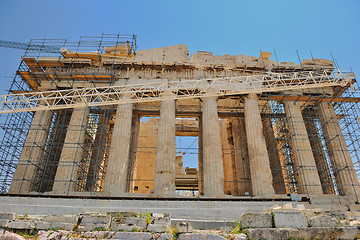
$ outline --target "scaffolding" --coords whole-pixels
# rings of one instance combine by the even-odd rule
[[[66,185],[68,190],[61,195],[70,195],[77,191],[91,195],[103,192],[116,113],[116,104],[134,103],[130,158],[127,181],[127,192],[135,192],[136,182],[153,182],[155,179],[139,179],[136,175],[136,168],[141,168],[136,160],[141,154],[156,155],[156,147],[138,146],[139,128],[142,124],[140,117],[159,117],[159,106],[152,102],[171,99],[197,101],[195,105],[176,109],[176,116],[195,118],[199,125],[195,131],[199,139],[197,148],[199,166],[197,172],[196,189],[202,194],[202,180],[201,97],[215,96],[222,100],[233,100],[237,102],[236,106],[218,105],[218,115],[223,121],[223,159],[228,158],[231,172],[226,173],[226,194],[237,196],[252,195],[251,179],[244,112],[244,102],[247,94],[256,92],[259,96],[259,105],[275,194],[309,194],[312,188],[319,187],[324,194],[346,195],[358,188],[360,137],[360,90],[353,73],[348,73],[332,68],[320,68],[316,64],[291,70],[278,66],[271,69],[241,69],[239,74],[222,77],[211,76],[200,78],[189,77],[188,70],[194,68],[188,64],[164,63],[159,64],[143,62],[135,65],[136,36],[103,34],[99,37],[82,37],[78,43],[59,39],[33,40],[29,43],[7,96],[0,96],[0,112],[7,116],[2,126],[3,134],[0,149],[0,193],[8,193],[12,184],[17,184],[19,190],[11,194],[42,194],[52,192],[56,185]],[[184,70],[185,74],[166,82],[153,76],[146,69],[160,67]],[[128,84],[132,69],[145,72],[148,80],[134,84]],[[319,175],[320,185],[314,185],[307,182],[307,175],[315,172]],[[58,180],[57,171],[69,175],[70,181]],[[314,159],[316,166],[307,165],[307,155]],[[63,149],[68,149],[73,154],[71,159],[64,155]],[[344,185],[345,178],[349,179]]]

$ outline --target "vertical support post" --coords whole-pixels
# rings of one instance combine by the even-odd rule
[[[89,108],[88,107],[84,108],[77,108],[73,110],[70,121],[67,131],[62,151],[60,157],[59,163],[55,177],[55,181],[53,187],[53,192],[57,194],[67,194],[70,192],[75,190],[75,184],[77,180],[77,173],[80,161],[81,161],[83,152],[83,145],[85,140],[85,136],[87,124],[89,113]]]
[[[303,194],[322,194],[321,182],[318,173],[307,132],[299,104],[298,102],[290,101],[285,101],[284,104],[285,112],[287,119],[290,137],[290,142],[292,155],[294,160],[295,178],[298,183],[297,185],[298,193]]]
[[[131,137],[131,127],[133,106],[130,102],[129,104],[119,104],[117,107],[113,132],[112,135],[111,146],[105,179],[104,188],[104,192],[110,193],[111,196],[115,196],[119,194],[124,194],[126,191],[128,177],[127,177],[129,162],[130,143]]]
[[[245,114],[245,118],[246,132],[248,148],[250,167],[251,178],[253,195],[258,196],[270,196],[275,194],[274,189],[272,183],[272,176],[270,168],[270,163],[265,140],[263,133],[263,129],[260,112],[258,104],[258,98],[256,94],[249,94],[246,98],[244,108]]]
[[[175,162],[176,154],[175,131],[175,100],[161,100],[160,115],[158,133],[158,139],[156,160],[155,175],[154,190],[154,194],[159,195],[168,195],[175,194]]]
[[[320,179],[322,188],[324,194],[335,194],[335,190],[333,182],[331,176],[329,167],[326,158],[323,145],[315,123],[315,118],[317,117],[313,109],[307,109],[306,112],[304,110],[303,113],[305,126],[308,134],[315,161]]]
[[[359,181],[349,152],[339,123],[332,104],[324,101],[319,104],[318,113],[322,127],[328,152],[331,162],[334,174],[335,179],[338,189],[340,195],[352,195],[359,199],[360,190]]]
[[[26,193],[31,191],[32,180],[34,179],[37,169],[37,164],[39,163],[43,150],[50,127],[50,124],[52,115],[52,111],[36,111],[35,114],[24,144],[17,167],[10,186],[9,193],[13,194],[22,193]]]
[[[222,154],[220,132],[219,118],[218,118],[216,97],[203,97],[202,114],[202,131],[203,153],[203,191],[205,196],[216,197],[220,197],[224,195],[224,175]]]

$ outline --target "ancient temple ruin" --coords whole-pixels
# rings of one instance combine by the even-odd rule
[[[0,151],[0,193],[14,195],[99,196],[108,197],[137,196],[161,198],[198,197],[221,199],[226,198],[254,198],[275,199],[297,193],[301,196],[324,196],[345,197],[358,202],[360,188],[357,172],[359,168],[360,133],[359,90],[353,73],[342,72],[332,61],[319,58],[305,59],[297,64],[290,62],[279,62],[271,52],[261,51],[258,56],[230,55],[217,56],[205,51],[190,54],[185,44],[141,50],[136,50],[136,40],[134,36],[114,35],[104,35],[94,38],[82,38],[78,43],[64,40],[33,40],[24,54],[8,95],[1,98],[1,114],[7,114]],[[196,166],[189,167],[184,165],[184,156],[175,143],[178,137],[197,139],[191,151],[196,152]]]

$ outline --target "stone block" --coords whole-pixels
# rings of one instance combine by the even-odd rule
[[[358,211],[359,213],[360,209],[360,204],[350,204],[349,207],[350,207],[350,211]]]
[[[38,221],[34,221],[36,229],[44,230],[47,229],[51,229],[60,228],[68,231],[72,231],[74,227],[74,225],[73,223],[59,222],[50,222]]]
[[[225,240],[225,238],[219,235],[212,234],[200,233],[183,233],[178,236],[178,240]]]
[[[169,240],[173,239],[173,235],[169,233],[162,233],[158,239],[159,240]]]
[[[316,216],[309,218],[309,226],[312,227],[328,227],[333,228],[338,227],[339,224],[337,219],[333,217],[326,215],[318,215],[320,216]]]
[[[0,213],[0,219],[11,220],[15,220],[16,214],[14,213]]]
[[[114,236],[113,238],[115,239],[128,240],[147,240],[151,239],[151,234],[146,232],[117,232]]]
[[[151,218],[151,223],[154,224],[160,224],[167,225],[171,225],[171,221],[169,217],[165,217],[157,218],[158,217],[154,218],[155,217]]]
[[[333,228],[319,227],[316,227],[312,228],[306,228],[288,229],[289,231],[289,235],[297,239],[355,239],[358,231],[357,227],[343,227]]]
[[[88,231],[92,231],[96,229],[97,228],[101,228],[108,229],[109,227],[109,225],[107,224],[99,224],[89,223],[85,223],[84,225],[82,222],[80,226],[78,226],[77,231],[82,232]]]
[[[288,240],[290,236],[289,231],[289,229],[285,229],[267,228],[260,228],[256,229],[246,229],[244,230],[247,234],[250,240],[251,239],[258,239],[277,240]]]
[[[163,218],[166,216],[162,213],[152,213],[152,217],[157,218]]]
[[[141,231],[145,229],[146,228],[140,227],[135,225],[123,224],[112,223],[110,227],[111,230],[116,231],[132,231],[136,229],[139,231]]]
[[[8,224],[8,228],[13,229],[31,229],[35,228],[35,226],[34,222],[25,220],[13,220],[15,221],[10,221]]]
[[[308,225],[306,217],[300,212],[296,211],[276,211],[272,213],[274,214],[274,217],[275,227],[282,228],[298,228],[307,227]]]
[[[175,231],[178,233],[189,233],[193,232],[193,229],[190,223],[188,222],[180,222],[175,224]]]
[[[8,227],[8,222],[9,224],[10,220],[4,219],[0,219],[0,227]]]
[[[272,218],[271,213],[243,213],[240,219],[241,226],[245,228],[271,228],[272,226]]]
[[[97,213],[83,213],[81,214],[80,215],[81,219],[81,223],[86,223],[103,224],[110,224],[111,218],[111,216],[103,214]]]
[[[106,213],[112,217],[124,218],[131,217],[137,217],[141,214],[138,212],[132,211],[128,211],[126,212],[107,212],[109,213]]]
[[[138,226],[139,227],[146,228],[147,224],[146,219],[147,221],[146,217],[127,217],[125,220],[125,224]]]
[[[151,232],[157,232],[155,233],[165,232],[167,231],[170,225],[158,224],[150,224],[147,226],[147,230]]]
[[[47,216],[43,216],[42,220],[45,222],[55,222],[70,223],[74,224],[78,222],[79,216],[73,215],[45,215]]]

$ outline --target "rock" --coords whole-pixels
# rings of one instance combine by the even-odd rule
[[[152,217],[157,218],[163,218],[166,216],[162,213],[152,213]]]
[[[25,238],[17,234],[9,232],[5,232],[4,237],[5,240],[26,240]]]
[[[13,220],[15,220],[16,214],[14,213],[0,213],[0,219]]]
[[[134,231],[134,230],[138,231],[142,231],[146,228],[140,227],[135,225],[123,224],[112,223],[110,229],[116,231]]]
[[[357,234],[357,227],[341,227],[333,228],[319,227],[316,227],[312,228],[305,228],[289,229],[289,235],[295,238],[296,239],[355,239]]]
[[[296,228],[307,227],[308,225],[306,217],[300,212],[296,211],[276,211],[272,213],[274,214],[274,217],[275,227],[280,228]]]
[[[111,218],[109,215],[102,214],[100,213],[92,212],[82,213],[80,215],[81,219],[81,223],[86,223],[103,224],[110,224]]]
[[[113,238],[115,239],[130,240],[147,240],[151,239],[151,234],[146,232],[117,232],[114,236]]]
[[[271,209],[281,209],[281,206],[277,205],[279,204],[274,204],[276,205],[273,205]]]
[[[292,203],[287,203],[281,207],[283,208],[281,209],[293,209],[293,207]]]
[[[94,232],[87,231],[87,232],[82,233],[81,236],[87,238],[96,238],[97,231],[96,233],[96,231]]]
[[[359,226],[360,224],[360,220],[354,220],[349,222],[351,223],[348,225],[353,226]]]
[[[309,226],[312,227],[328,227],[333,228],[338,227],[339,224],[337,219],[327,215],[318,215],[320,216],[315,216],[310,218],[309,221]]]
[[[339,226],[341,227],[350,226],[350,221],[348,220],[340,220]]]
[[[106,231],[97,231],[96,234],[95,238],[100,239],[104,239],[102,238],[109,239],[113,236],[111,235],[114,235],[114,232]]]
[[[250,240],[251,239],[258,239],[277,240],[288,240],[290,236],[289,231],[288,229],[284,229],[268,228],[260,228],[256,229],[246,229],[244,230],[247,234]]]
[[[82,224],[78,226],[77,231],[81,232],[92,231],[96,229],[97,228],[107,229],[109,228],[108,224],[102,224],[86,223],[84,224],[80,223]]]
[[[0,227],[6,227],[4,228],[8,227],[8,224],[10,220],[4,219],[0,219]]]
[[[179,235],[178,240],[225,240],[225,238],[219,235],[212,234],[200,233],[184,233]]]
[[[234,234],[231,236],[235,237],[231,239],[235,240],[247,240],[248,239],[246,234]]]
[[[146,219],[147,221],[146,217],[130,217],[126,218],[124,223],[128,225],[134,225],[138,227],[145,228],[146,228],[147,224]]]
[[[297,210],[305,210],[305,205],[303,204],[298,204],[296,207]]]
[[[242,227],[247,228],[271,228],[272,226],[272,217],[270,213],[243,213],[240,219],[240,223]]]
[[[43,216],[42,221],[47,222],[55,222],[70,223],[74,224],[78,222],[79,216],[73,215],[45,215],[47,216]]]
[[[34,221],[36,229],[44,230],[47,229],[51,229],[60,228],[65,230],[72,231],[74,227],[74,224],[72,223],[54,222]]]
[[[193,232],[193,229],[190,223],[186,222],[179,222],[175,224],[175,231],[178,233],[189,233]]]
[[[166,232],[168,230],[169,226],[170,225],[158,224],[150,224],[147,226],[147,230],[151,232],[157,232],[155,233]]]
[[[35,228],[35,226],[34,222],[26,220],[13,220],[15,221],[10,221],[8,224],[8,228],[13,229],[31,229]]]
[[[160,233],[160,238],[157,239],[159,240],[168,240],[173,239],[173,235],[169,233],[162,233],[161,235]]]
[[[171,225],[171,221],[169,217],[157,218],[157,217],[155,218],[151,218],[151,223],[154,224],[158,224],[169,225],[169,226]]]

